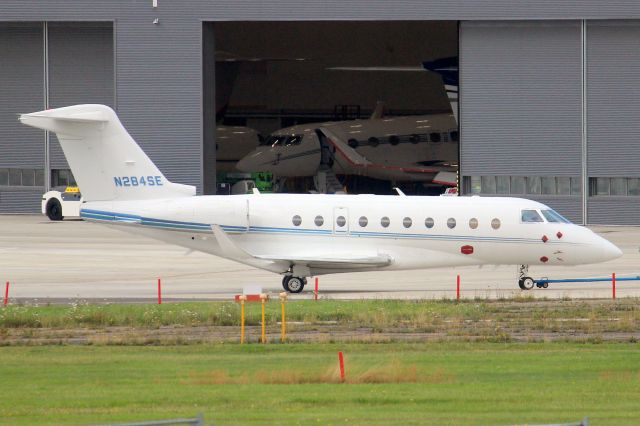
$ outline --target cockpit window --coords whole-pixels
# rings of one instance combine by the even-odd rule
[[[302,143],[303,135],[272,135],[267,137],[260,141],[260,146],[270,146],[272,147],[298,145]]]
[[[567,219],[565,218],[554,210],[548,209],[550,210],[541,210],[542,213],[545,218],[548,222],[561,223],[572,223]]]
[[[299,145],[301,143],[302,139],[302,135],[293,135],[289,137],[288,137],[285,143],[285,146],[295,145]]]
[[[535,210],[522,210],[521,215],[521,219],[523,223],[531,223],[544,222],[544,221],[541,215]]]

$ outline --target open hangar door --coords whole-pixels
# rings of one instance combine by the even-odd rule
[[[457,187],[458,148],[457,89],[458,23],[454,21],[304,22],[207,22],[203,24],[204,177],[206,194],[226,191],[238,179],[259,180],[273,178],[273,191],[308,192],[391,193],[394,185],[409,193],[441,193],[449,186]]]

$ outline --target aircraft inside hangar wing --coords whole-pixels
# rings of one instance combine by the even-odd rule
[[[358,175],[388,181],[434,182],[442,185],[453,186],[457,185],[458,139],[458,126],[452,114],[436,114],[420,116],[383,117],[383,104],[379,102],[370,118],[366,119],[296,125],[276,131],[263,141],[259,147],[239,161],[236,167],[243,172],[270,172],[279,177],[295,177],[316,176],[316,188],[321,192],[334,192],[342,188],[340,184],[332,191],[324,191],[322,182],[318,182],[323,175]]]
[[[76,179],[83,191],[84,200],[80,214],[86,220],[119,227],[125,230],[225,258],[283,275],[282,285],[289,292],[301,292],[309,276],[335,273],[380,270],[389,271],[490,264],[520,264],[518,284],[523,289],[532,289],[535,283],[527,274],[529,264],[573,265],[600,262],[620,257],[622,253],[617,247],[586,228],[572,224],[546,205],[526,199],[499,197],[430,197],[305,194],[260,194],[221,196],[195,196],[195,187],[170,182],[147,156],[127,132],[112,109],[102,105],[77,105],[21,115],[19,119],[24,124],[55,133]]]

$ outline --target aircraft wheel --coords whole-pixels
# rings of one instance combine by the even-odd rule
[[[525,290],[524,286],[523,285],[523,281],[524,280],[520,279],[518,280],[518,284],[521,290]]]
[[[549,284],[546,282],[542,284],[542,287],[546,289],[547,287],[548,289]]]
[[[291,277],[292,276],[285,275],[282,280],[282,285],[284,290],[287,291],[288,291],[288,286],[287,288],[288,281]]]
[[[530,290],[534,288],[535,284],[533,278],[529,277],[524,277],[520,280],[521,284],[521,288],[525,290]]]
[[[289,276],[291,277],[287,277],[286,282],[283,278],[283,286],[286,291],[292,293],[299,293],[303,291],[305,283],[305,279],[304,278]]]
[[[53,221],[59,221],[63,219],[62,212],[62,208],[60,202],[55,198],[50,200],[47,204],[46,209],[46,213],[48,218]]]

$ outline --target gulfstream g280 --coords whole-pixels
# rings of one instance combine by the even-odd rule
[[[416,269],[436,267],[490,264],[521,264],[520,287],[529,290],[535,283],[527,274],[528,265],[548,264],[571,265],[600,262],[620,257],[621,252],[617,247],[585,228],[573,224],[545,205],[527,199],[471,197],[425,197],[357,195],[257,194],[226,196],[195,196],[195,187],[169,182],[127,132],[112,109],[101,105],[79,105],[21,115],[21,123],[56,133],[69,164],[84,195],[81,216],[87,220],[115,226],[160,240],[208,253],[283,275],[283,287],[290,292],[302,292],[308,276],[345,272]]]

